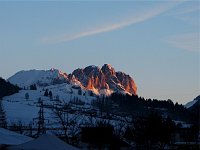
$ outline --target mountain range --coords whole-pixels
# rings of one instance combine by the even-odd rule
[[[42,87],[59,84],[66,83],[71,85],[74,86],[80,87],[81,89],[88,90],[92,91],[94,94],[99,95],[107,95],[107,96],[115,92],[133,95],[131,94],[137,95],[137,87],[132,77],[123,72],[116,72],[114,68],[110,65],[108,64],[104,64],[101,68],[97,66],[92,65],[81,69],[79,68],[73,71],[72,73],[68,74],[62,71],[53,68],[49,70],[36,70],[20,71],[18,72],[14,75],[9,78],[8,79],[9,82],[22,88],[27,88],[31,85],[35,84],[38,86]]]

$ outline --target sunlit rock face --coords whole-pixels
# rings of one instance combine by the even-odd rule
[[[137,88],[135,83],[133,79],[128,75],[122,72],[116,72],[114,68],[110,65],[109,64],[105,64],[100,68],[96,66],[89,66],[83,69],[78,69],[74,70],[72,74],[86,89],[94,91],[94,93],[99,94],[103,94],[108,93],[105,95],[108,95],[112,93],[112,92],[116,92],[132,94],[136,95],[137,93]]]
[[[125,89],[127,91],[130,93],[131,93],[135,95],[137,94],[137,87],[134,81],[130,76],[125,74],[126,73],[121,72],[117,72],[116,75],[118,79],[122,85]]]

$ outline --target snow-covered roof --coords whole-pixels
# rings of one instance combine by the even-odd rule
[[[0,128],[0,145],[17,145],[33,140],[33,139],[27,136],[22,135],[14,132],[12,131],[7,130],[2,128]]]
[[[43,135],[38,138],[34,140],[20,145],[9,147],[8,150],[22,150],[20,149],[27,150],[78,150],[78,148],[76,148],[64,142],[56,137],[52,135],[45,134]]]

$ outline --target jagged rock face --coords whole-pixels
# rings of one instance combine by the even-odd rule
[[[82,84],[86,89],[94,89],[92,88],[100,89],[107,88],[107,85],[106,84],[104,75],[99,67],[93,66],[89,66],[83,69],[77,69],[73,71],[72,75],[74,75]]]
[[[104,64],[101,69],[105,76],[114,76],[115,74],[115,70],[112,66],[108,64]]]
[[[76,77],[85,88],[89,90],[94,90],[94,89],[99,91],[104,90],[110,90],[114,92],[123,92],[132,94],[136,95],[137,91],[137,89],[136,85],[134,81],[130,76],[125,74],[126,73],[119,72],[115,72],[115,70],[111,65],[107,64],[105,64],[100,68],[96,66],[89,66],[83,69],[77,69],[73,71],[72,75]]]
[[[137,87],[134,81],[130,76],[125,74],[126,73],[121,72],[117,72],[116,75],[121,84],[124,86],[125,90],[129,92],[130,93],[134,93],[132,94],[136,95],[137,89]]]

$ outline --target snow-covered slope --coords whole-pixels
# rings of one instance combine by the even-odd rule
[[[187,109],[191,107],[199,101],[200,101],[200,95],[198,96],[194,99],[194,100],[189,102],[186,104],[185,105],[185,106]]]
[[[67,81],[68,78],[66,73],[63,73],[63,72],[56,69],[51,69],[49,70],[37,70],[21,71],[17,73],[9,78],[8,77],[8,81],[15,85],[16,84],[22,88],[30,86],[32,84],[36,84],[41,86],[45,86],[59,83],[63,83]]]
[[[20,90],[19,93],[13,94],[14,95],[4,97],[2,103],[3,101],[3,106],[6,113],[7,122],[10,124],[14,123],[13,122],[17,123],[20,121],[25,124],[30,124],[28,123],[33,122],[33,118],[39,117],[38,116],[39,107],[38,100],[40,99],[43,101],[44,105],[49,106],[53,106],[59,104],[62,106],[71,102],[73,103],[77,99],[84,102],[85,103],[83,107],[88,107],[92,100],[96,98],[95,96],[90,96],[90,93],[86,90],[82,90],[82,92],[81,93],[77,92],[80,90],[78,88],[66,83],[61,84],[46,86],[45,88],[41,87],[42,88],[37,88],[37,90]],[[45,114],[45,118],[50,119],[48,120],[52,121],[52,110],[49,108],[45,107],[44,110]],[[46,88],[47,89],[52,92],[52,98],[45,96],[44,95]],[[27,99],[26,95],[28,93],[29,97]]]

